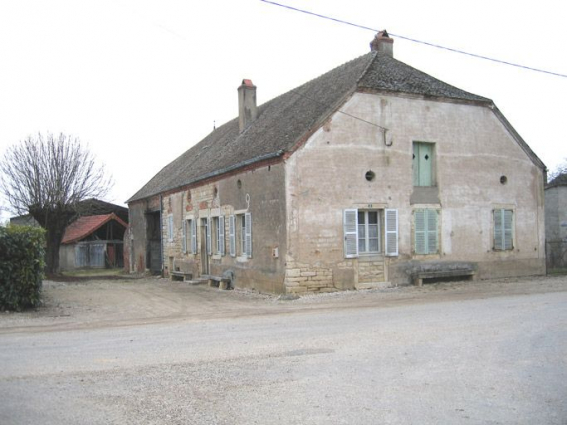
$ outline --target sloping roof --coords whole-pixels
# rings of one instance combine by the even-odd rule
[[[558,175],[553,179],[553,180],[546,185],[546,189],[554,187],[563,186],[567,186],[567,173],[563,173]]]
[[[238,117],[218,128],[155,175],[149,182],[130,198],[128,202],[138,200],[224,173],[261,160],[276,157],[291,151],[298,142],[331,114],[357,89],[405,93],[422,96],[492,104],[491,100],[459,89],[434,78],[403,63],[386,54],[369,52],[328,72],[321,76],[258,107],[258,118],[240,134]]]
[[[84,216],[79,218],[72,223],[66,228],[62,243],[63,244],[68,244],[76,242],[88,236],[107,223],[112,220],[116,221],[126,229],[127,224],[114,213],[102,215]]]

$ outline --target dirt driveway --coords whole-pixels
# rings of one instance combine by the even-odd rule
[[[458,282],[430,284],[419,287],[408,286],[374,290],[352,291],[313,295],[307,295],[295,300],[286,300],[276,295],[268,295],[246,290],[224,291],[204,285],[192,285],[155,277],[81,280],[64,282],[44,281],[43,293],[44,305],[35,311],[20,313],[0,313],[0,334],[24,331],[100,328],[118,326],[130,326],[177,321],[221,320],[233,317],[238,317],[348,308],[393,306],[459,299],[476,299],[518,294],[527,294],[543,292],[557,292],[567,290],[567,275],[550,277],[537,277],[469,282]]]

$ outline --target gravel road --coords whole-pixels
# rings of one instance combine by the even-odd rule
[[[154,279],[45,284],[46,306],[34,313],[0,314],[0,424],[460,424],[567,424],[567,277],[454,283],[313,296],[290,301],[243,291],[224,291]]]

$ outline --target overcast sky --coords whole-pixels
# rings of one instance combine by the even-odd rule
[[[108,201],[122,204],[168,163],[212,131],[214,122],[219,126],[237,115],[237,88],[243,78],[250,78],[258,88],[258,104],[262,103],[368,51],[373,32],[298,13],[257,0],[157,1],[127,0],[0,0],[0,156],[11,145],[39,132],[64,133],[81,138],[116,180]],[[281,0],[282,3],[399,35],[567,75],[567,34],[565,23],[567,4],[556,0],[525,1],[483,0],[469,1]],[[567,79],[489,62],[393,37],[395,58],[459,88],[491,98],[543,162],[552,170],[567,156],[567,139],[563,126],[566,120]]]

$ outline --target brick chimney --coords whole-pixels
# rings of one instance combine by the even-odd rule
[[[389,36],[386,30],[382,30],[384,31],[379,31],[375,37],[370,44],[371,51],[374,51],[385,54],[389,56],[393,57],[393,39],[389,37]]]
[[[241,133],[251,122],[253,122],[257,117],[256,88],[250,79],[244,79],[238,90],[239,118],[239,128]]]

